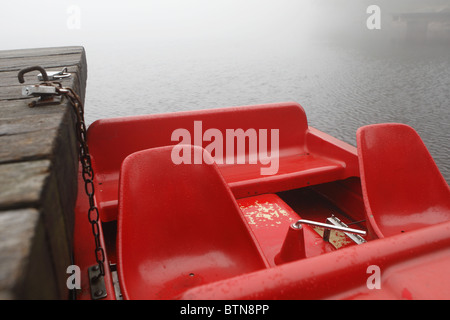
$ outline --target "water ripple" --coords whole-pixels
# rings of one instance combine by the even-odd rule
[[[447,52],[420,52],[406,50],[379,52],[374,52],[323,46],[306,46],[304,50],[274,54],[256,51],[251,54],[230,50],[223,54],[201,55],[176,53],[172,55],[157,56],[156,52],[144,51],[135,55],[130,67],[129,57],[103,57],[90,63],[86,113],[88,124],[96,119],[132,115],[287,101],[297,101],[304,107],[311,125],[355,146],[355,133],[358,128],[367,124],[387,122],[398,122],[410,125],[418,131],[447,181],[450,182],[450,57]],[[106,66],[121,63],[126,60],[127,65],[122,76],[128,81],[118,81]]]

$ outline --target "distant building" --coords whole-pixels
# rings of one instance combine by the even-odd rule
[[[412,12],[396,13],[392,14],[392,39],[398,41],[405,41],[408,43],[417,43],[436,42],[450,44],[450,6],[445,6],[443,7],[425,8],[420,10],[416,10]]]

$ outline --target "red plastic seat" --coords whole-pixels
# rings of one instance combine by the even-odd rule
[[[117,219],[118,181],[120,167],[124,159],[130,154],[147,149],[178,144],[181,140],[172,136],[177,129],[183,129],[191,138],[183,143],[207,148],[215,138],[204,136],[209,129],[222,135],[223,155],[212,154],[217,157],[219,170],[236,198],[243,198],[260,194],[275,193],[347,178],[358,175],[358,161],[355,148],[324,133],[308,125],[306,115],[302,107],[296,103],[289,102],[271,104],[190,111],[99,120],[89,126],[88,139],[93,168],[96,175],[96,200],[102,221],[112,221]],[[279,163],[274,161],[264,165],[258,155],[256,164],[249,162],[250,153],[254,156],[260,153],[261,132],[267,133],[267,151],[272,155],[272,135],[279,138]],[[242,132],[257,132],[257,151],[250,150],[250,138],[243,139],[234,137],[227,138],[227,131],[242,130]],[[227,141],[234,141],[235,147],[232,155],[226,150]],[[272,174],[262,174],[262,169],[274,165]],[[237,144],[245,142],[244,150],[238,151]],[[238,158],[246,157],[245,164],[238,163]],[[201,122],[200,129],[194,126]]]
[[[367,217],[369,224],[378,237],[382,238],[450,220],[450,189],[421,139],[415,130],[407,125],[399,124],[379,124],[362,127],[357,132],[357,140],[363,195]]]
[[[119,278],[124,298],[129,299],[173,299],[190,288],[250,272],[268,267],[268,265],[231,192],[215,165],[201,164],[185,164],[175,165],[171,159],[172,146],[151,149],[134,153],[125,159],[121,168],[119,191],[119,212],[117,245]],[[193,151],[201,147],[192,147]]]

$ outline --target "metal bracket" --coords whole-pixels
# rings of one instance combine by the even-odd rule
[[[47,81],[62,80],[60,79],[70,78],[71,76],[71,74],[67,72],[67,67],[65,67],[60,71],[46,71],[48,79]],[[38,75],[38,80],[41,81],[45,81],[45,76],[41,73],[39,74]]]
[[[329,242],[330,230],[336,230],[344,233],[351,239],[358,244],[361,244],[367,241],[359,235],[366,235],[366,231],[350,228],[342,222],[336,217],[333,216],[327,219],[327,223],[323,223],[314,221],[306,220],[299,220],[295,222],[292,226],[294,228],[300,228],[302,224],[324,228],[323,240]]]
[[[357,234],[351,231],[352,229],[351,229],[343,222],[339,219],[333,215],[331,217],[327,218],[327,223],[328,223],[345,228],[348,228],[347,232],[344,231],[344,234],[357,244],[359,245],[364,243],[367,242],[364,238]],[[328,229],[324,231],[323,239],[326,241],[329,241],[330,231],[330,229]]]
[[[88,268],[89,281],[90,285],[91,297],[94,300],[98,300],[107,297],[107,293],[105,284],[104,279],[105,278],[100,275],[100,270],[98,265],[95,265]]]
[[[31,86],[26,86],[22,88],[22,95],[25,96],[35,96],[52,95],[57,95],[56,88],[52,86],[34,85],[29,85]]]
[[[110,267],[111,275],[113,282],[114,289],[116,298],[116,300],[123,300],[123,297],[121,291],[120,286],[117,269],[117,265],[115,264],[110,263]]]
[[[29,85],[31,86],[26,86],[22,88],[22,96],[30,96],[39,97],[39,99],[30,103],[29,106],[32,107],[44,105],[49,105],[60,104],[62,100],[62,96],[58,95],[54,86],[40,85]]]

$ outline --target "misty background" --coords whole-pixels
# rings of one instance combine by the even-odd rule
[[[401,122],[412,126],[418,131],[447,181],[450,182],[450,0],[204,0],[52,1],[48,0],[32,1],[3,1],[0,5],[0,50],[75,45],[85,46],[88,63],[88,83],[86,101],[86,119],[89,124],[100,118],[289,101],[296,101],[304,107],[310,125],[354,145],[357,128],[367,124],[386,122]],[[371,4],[380,7],[380,29],[369,29],[366,21],[373,15],[366,10]]]

